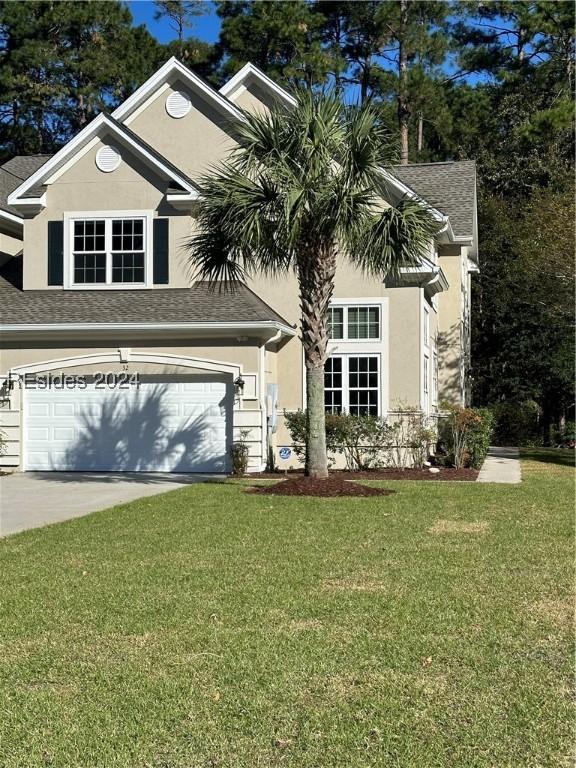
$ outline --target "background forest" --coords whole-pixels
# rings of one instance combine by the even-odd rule
[[[573,2],[463,1],[386,0],[382,2],[269,1],[204,3],[163,1],[154,3],[155,14],[171,25],[173,41],[162,44],[143,26],[135,26],[129,4],[119,2],[0,2],[0,161],[17,154],[52,153],[102,109],[113,109],[172,54],[218,86],[249,60],[285,85],[335,86],[350,105],[370,99],[397,136],[400,163],[474,159],[478,162],[480,274],[474,278],[473,305],[472,391],[475,405],[535,401],[541,409],[543,430],[566,417],[573,420],[574,316],[574,6]],[[201,14],[217,14],[220,23],[218,41],[211,45],[193,34]]]

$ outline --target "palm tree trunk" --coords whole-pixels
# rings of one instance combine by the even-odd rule
[[[301,309],[301,337],[304,353],[306,372],[306,390],[307,436],[305,474],[311,477],[318,478],[328,478],[328,465],[326,447],[324,385],[324,366],[327,355],[328,331],[328,309],[333,292],[336,263],[335,251],[331,250],[308,253],[299,261],[298,269]]]

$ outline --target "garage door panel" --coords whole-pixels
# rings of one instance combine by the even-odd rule
[[[227,448],[230,438],[233,401],[232,386],[224,381],[167,381],[164,376],[161,381],[145,380],[139,388],[115,390],[97,389],[91,381],[86,389],[64,390],[60,389],[28,390],[25,397],[25,468],[31,470],[209,472],[224,472],[227,467]]]

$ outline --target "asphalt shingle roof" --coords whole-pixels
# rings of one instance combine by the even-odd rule
[[[43,153],[43,155],[15,156],[0,167],[0,209],[18,215],[22,215],[13,207],[8,205],[7,200],[8,195],[37,170],[52,156]]]
[[[425,164],[413,164],[395,167],[392,172],[404,183],[430,204],[449,217],[454,233],[457,237],[473,237],[474,231],[476,177],[475,161],[451,161]]]
[[[35,324],[118,323],[147,323],[246,322],[273,321],[288,325],[290,324],[241,282],[232,290],[219,290],[220,284],[213,288],[204,282],[198,282],[189,288],[176,289],[128,290],[21,290],[21,257],[14,257],[0,269],[0,322],[4,324]]]

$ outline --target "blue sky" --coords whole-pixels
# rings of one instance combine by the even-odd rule
[[[125,3],[129,8],[134,18],[134,25],[145,24],[152,35],[163,44],[175,39],[175,34],[166,18],[158,21],[154,20],[155,8],[153,0],[129,0]],[[220,20],[216,14],[213,3],[206,3],[207,14],[195,18],[193,28],[186,31],[187,36],[195,36],[208,43],[213,43],[217,41],[220,27]]]
[[[132,13],[135,25],[144,24],[153,36],[162,43],[166,43],[175,39],[176,35],[169,22],[165,17],[159,20],[154,19],[156,9],[153,0],[126,0],[126,4]],[[217,42],[221,23],[216,13],[215,6],[213,2],[205,2],[206,14],[194,18],[194,26],[186,31],[186,36],[193,36],[209,43]],[[483,82],[490,81],[490,77],[486,75],[471,74],[462,79],[472,85]],[[456,71],[453,60],[449,57],[444,68],[448,76]],[[348,95],[352,100],[356,94],[351,91]],[[385,62],[381,63],[386,66]]]

